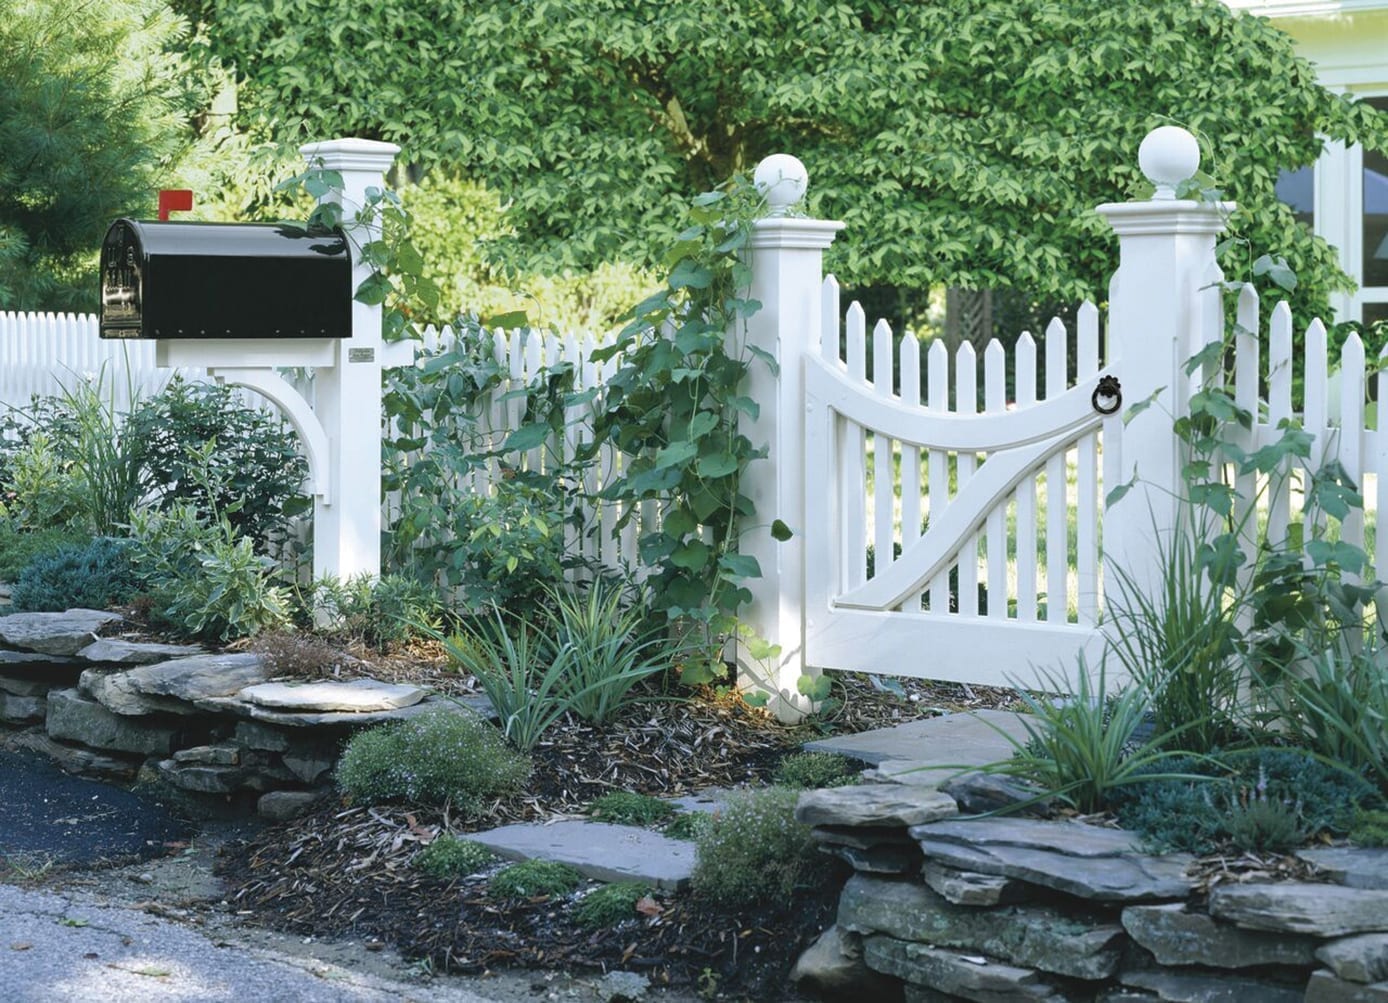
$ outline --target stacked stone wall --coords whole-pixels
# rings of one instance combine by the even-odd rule
[[[856,872],[842,891],[836,925],[801,959],[793,976],[801,986],[829,998],[902,999],[914,1003],[1031,1001],[1097,1003],[1388,1003],[1388,849],[1325,848],[1302,851],[1292,866],[1298,880],[1195,880],[1195,860],[1183,854],[1151,855],[1130,832],[1071,821],[1011,817],[959,818],[956,799],[926,786],[872,784],[807,793],[797,806],[797,818],[811,825],[822,850],[852,862]],[[967,802],[967,782],[953,791]]]

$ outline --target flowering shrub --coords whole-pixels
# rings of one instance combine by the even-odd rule
[[[389,724],[359,732],[347,744],[337,770],[338,784],[354,802],[404,801],[433,805],[450,804],[465,815],[476,814],[487,800],[519,791],[532,771],[529,757],[510,749],[497,729],[471,712],[434,711],[404,722]]]
[[[704,826],[696,837],[697,857],[691,883],[696,893],[719,906],[733,909],[746,908],[766,899],[788,898],[797,887],[810,881],[817,868],[820,875],[828,873],[810,835],[810,827],[794,820],[794,810],[800,791],[782,787],[770,787],[731,797],[726,807]]]

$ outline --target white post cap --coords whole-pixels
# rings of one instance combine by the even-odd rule
[[[807,190],[808,176],[806,169],[800,160],[790,154],[772,154],[758,164],[754,174],[754,185],[767,201],[771,217],[784,216],[790,208],[802,200]]]
[[[1199,145],[1193,134],[1179,126],[1162,126],[1148,133],[1140,145],[1138,157],[1141,170],[1156,188],[1152,200],[1174,200],[1176,186],[1195,175],[1199,168],[1200,156]]]

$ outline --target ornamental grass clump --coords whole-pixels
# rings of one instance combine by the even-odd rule
[[[519,792],[531,774],[530,758],[510,748],[496,728],[472,712],[439,710],[402,722],[389,724],[359,732],[347,744],[337,770],[338,783],[352,801],[366,804],[397,801],[436,806],[450,805],[467,817],[478,814],[487,802]]]
[[[1201,781],[1207,778],[1177,770],[1179,753],[1163,746],[1204,721],[1202,717],[1146,740],[1141,738],[1147,706],[1146,692],[1136,687],[1109,692],[1104,661],[1092,676],[1082,656],[1073,680],[1042,670],[1039,674],[1044,692],[1037,694],[1018,687],[1017,692],[1029,713],[1019,718],[1028,736],[1024,741],[989,723],[1016,749],[1012,758],[986,767],[991,772],[1002,773],[1030,783],[1067,802],[1083,813],[1100,812],[1127,786],[1165,779]]]
[[[824,858],[816,851],[809,827],[795,820],[794,811],[800,792],[791,788],[769,787],[730,796],[726,806],[701,827],[696,837],[696,864],[690,880],[693,891],[719,908],[744,909],[765,901],[787,901],[796,890],[829,873]]]

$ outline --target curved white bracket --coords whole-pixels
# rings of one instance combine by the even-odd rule
[[[320,421],[306,400],[293,386],[274,370],[265,368],[215,367],[207,370],[218,382],[242,386],[256,391],[277,405],[299,434],[307,453],[313,494],[325,505],[332,504],[329,491],[330,455],[327,435]]]

